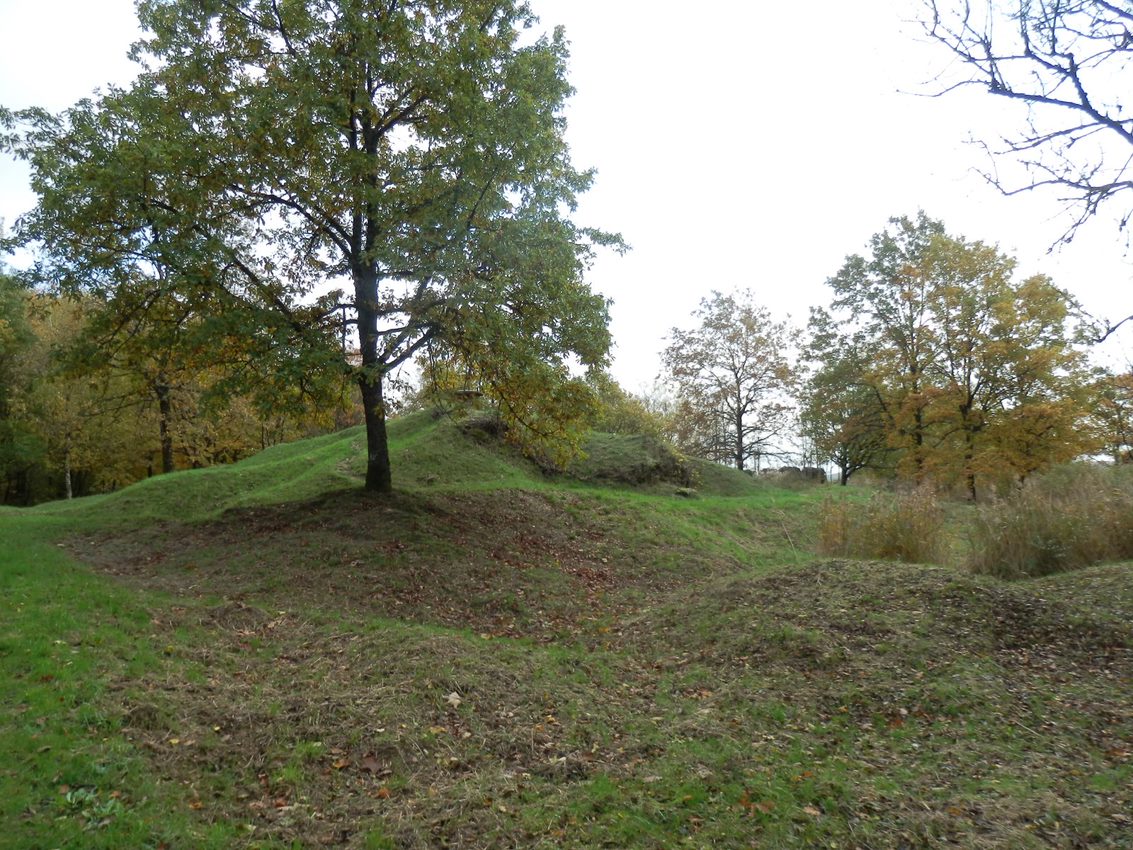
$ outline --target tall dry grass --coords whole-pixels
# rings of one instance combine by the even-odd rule
[[[933,491],[928,486],[903,492],[875,494],[866,504],[829,500],[825,504],[819,528],[819,549],[823,554],[860,559],[895,560],[912,563],[939,563],[945,550],[944,513]]]
[[[973,522],[968,567],[975,572],[1006,578],[1036,577],[1111,561],[1133,558],[1133,469],[1106,467],[1093,464],[1072,464],[1054,470],[1030,482],[1019,492],[1006,499],[980,507]]]

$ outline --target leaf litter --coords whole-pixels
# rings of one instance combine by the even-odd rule
[[[1133,800],[1129,754],[1133,749],[1133,638],[1122,620],[1086,616],[1083,603],[937,568],[832,561],[775,571],[751,571],[732,559],[690,559],[681,573],[650,574],[648,553],[620,544],[618,521],[569,497],[509,492],[431,496],[429,501],[252,510],[203,526],[172,526],[106,539],[82,552],[99,567],[136,586],[176,593],[185,602],[154,611],[154,641],[176,645],[160,674],[117,684],[124,730],[168,781],[194,788],[186,803],[204,818],[249,823],[249,840],[363,847],[367,824],[377,824],[399,847],[592,846],[617,840],[653,847],[649,830],[723,847],[758,839],[788,846],[933,847],[1122,847]],[[650,827],[624,833],[627,813]]]

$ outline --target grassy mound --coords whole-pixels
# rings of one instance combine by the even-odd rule
[[[642,485],[666,483],[681,487],[693,486],[696,477],[692,466],[672,448],[660,440],[650,436],[594,433],[590,436],[583,448],[585,455],[569,467],[569,474],[581,480],[633,485]]]
[[[354,431],[275,449],[229,468],[171,475],[104,497],[0,513],[0,804],[0,847],[407,848],[441,847],[1127,847],[1133,801],[1133,567],[1117,565],[1013,585],[940,568],[814,559],[821,490],[785,490],[724,470],[705,470],[698,500],[673,499],[671,484],[632,487],[605,474],[549,479],[518,455],[424,413],[392,423],[396,495],[372,498],[359,491],[362,434]],[[608,459],[592,453],[593,470],[635,468],[643,447],[608,439]]]

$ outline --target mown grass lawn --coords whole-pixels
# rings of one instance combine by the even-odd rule
[[[358,492],[358,435],[348,432],[270,451],[236,467],[172,475],[107,497],[0,514],[0,812],[2,847],[863,847],[1133,847],[1133,568],[1119,564],[1013,585],[940,567],[815,559],[812,548],[820,491],[780,489],[738,476],[702,484],[695,499],[677,497],[673,486],[629,489],[543,478],[516,456],[420,416],[394,428],[398,494],[381,500]]]

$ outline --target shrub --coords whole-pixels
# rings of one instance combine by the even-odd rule
[[[820,522],[819,547],[824,554],[863,559],[897,560],[912,563],[939,562],[943,549],[944,513],[930,487],[922,487],[904,492],[876,494],[865,504],[844,500],[827,499]]]
[[[972,532],[972,544],[967,566],[975,572],[1009,578],[1035,577],[1079,568],[1107,561],[1133,558],[1133,469],[1106,467],[1090,464],[1072,464],[1055,470],[1030,482],[1012,497],[985,506],[978,511]]]
[[[598,403],[595,417],[591,424],[594,431],[631,436],[643,435],[658,440],[665,439],[666,426],[665,417],[650,408],[646,400],[624,390],[606,373],[598,373],[587,378],[597,397]]]

